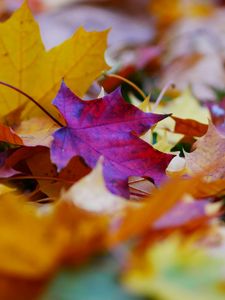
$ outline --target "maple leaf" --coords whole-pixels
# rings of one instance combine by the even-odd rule
[[[176,117],[172,117],[172,118],[176,123],[174,130],[175,133],[178,133],[190,136],[195,136],[199,137],[205,134],[207,130],[208,126],[205,124],[203,124],[192,119],[183,119]]]
[[[67,231],[56,220],[53,214],[41,217],[38,214],[37,208],[27,203],[25,197],[11,193],[1,195],[1,201],[0,214],[1,218],[0,222],[1,240],[0,238],[1,259],[0,266],[1,274],[6,274],[26,278],[40,279],[43,276],[49,276],[54,269],[58,265],[69,236]]]
[[[192,94],[191,89],[186,89],[183,93],[171,101],[169,101],[163,105],[164,104],[159,104],[153,112],[167,114],[172,112],[172,117],[165,119],[156,125],[154,129],[154,133],[157,133],[160,137],[164,136],[166,131],[167,146],[170,146],[170,150],[172,148],[180,141],[184,134],[188,133],[189,134],[199,134],[198,130],[199,131],[204,129],[204,124],[208,124],[208,120],[210,117],[210,113],[206,107],[202,107],[196,98]],[[188,119],[189,122],[184,120]],[[185,128],[188,127],[189,131]],[[179,126],[177,125],[179,120]]]
[[[57,171],[56,166],[51,163],[49,149],[45,147],[38,147],[37,151],[33,151],[33,154],[26,158],[25,160],[33,176],[37,178],[41,191],[45,193],[47,196],[55,198],[60,197],[60,193],[62,189],[65,189],[69,187],[74,183],[84,176],[88,174],[90,170],[87,165],[83,163],[80,157],[74,157],[67,166],[67,167],[62,170],[58,175]],[[29,152],[32,153],[31,149]]]
[[[160,110],[165,113],[173,113],[173,116],[184,119],[191,119],[199,122],[204,124],[208,124],[208,120],[210,116],[209,112],[207,108],[202,106],[201,105],[198,100],[194,97],[190,89],[188,88],[184,90],[184,91],[181,95],[177,97],[172,101],[168,102],[165,106],[160,107],[160,105],[156,111]]]
[[[56,220],[70,233],[70,239],[65,256],[66,261],[74,263],[79,264],[86,259],[95,253],[104,249],[106,249],[106,237],[108,233],[109,223],[109,216],[105,214],[99,214],[92,212],[86,211],[76,206],[70,201],[65,201],[61,199],[55,206],[55,211],[54,215]]]
[[[52,134],[58,127],[51,119],[44,117],[38,117],[36,118],[30,118],[32,119],[22,121],[19,126],[18,125],[14,131],[11,127],[9,127],[0,123],[0,140],[10,144],[22,146],[22,145],[31,146],[50,146],[52,139]]]
[[[134,176],[151,177],[157,185],[165,178],[165,169],[173,156],[159,152],[142,140],[137,136],[147,131],[152,125],[168,116],[148,113],[144,113],[132,105],[125,102],[118,90],[102,98],[89,101],[83,101],[72,93],[63,82],[59,93],[53,103],[61,113],[68,125],[56,131],[53,135],[54,139],[51,148],[51,156],[52,162],[56,164],[59,170],[66,166],[70,159],[74,156],[78,155],[84,158],[87,164],[93,168],[96,164],[100,156],[104,156],[103,171],[106,184],[111,192],[127,197],[129,196],[128,185],[128,176]]]
[[[22,140],[24,145],[29,146],[43,146],[50,147],[50,146],[52,139],[52,134],[58,127],[52,120],[46,117],[35,117],[37,118],[32,118],[28,120],[23,120],[20,124],[15,130],[15,132]]]
[[[186,165],[189,170],[193,173],[201,172],[208,167],[215,165],[215,168],[209,170],[209,176],[213,179],[225,178],[225,157],[224,153],[225,145],[225,136],[220,133],[210,121],[208,128],[208,130],[205,135],[200,138],[195,144],[195,149],[193,152],[185,154]]]
[[[40,36],[39,27],[25,1],[21,8],[15,12],[11,18],[4,23],[0,24],[0,62],[1,66],[0,73],[0,80],[10,84],[31,96],[49,111],[53,114],[57,114],[51,103],[59,88],[63,77],[70,88],[79,95],[83,95],[95,79],[108,67],[104,60],[104,52],[106,48],[106,38],[108,31],[98,32],[87,32],[83,28],[79,28],[73,36],[60,45],[46,52]],[[5,87],[1,87],[0,94],[1,115],[5,115],[18,106],[25,102],[26,99],[20,94]],[[30,102],[25,110],[30,118],[31,112],[37,114],[41,112]]]
[[[184,195],[188,193],[192,194],[200,184],[199,178],[186,180],[179,178],[174,179],[170,180],[164,185],[160,189],[154,190],[152,195],[146,198],[142,206],[138,207],[129,207],[124,213],[122,217],[119,222],[120,226],[116,228],[113,228],[112,232],[109,235],[109,244],[116,244],[120,241],[134,237],[142,235],[144,233],[148,232],[155,223],[155,222],[169,211],[181,200]]]
[[[179,205],[180,202],[187,194],[196,199],[208,198],[211,196],[218,194],[224,195],[224,186],[225,180],[220,180],[210,183],[203,180],[203,174],[191,178],[185,179],[178,177],[173,178],[167,182],[158,189],[155,189],[150,196],[146,197],[142,205],[135,207],[127,207],[122,216],[118,222],[119,226],[115,226],[109,234],[108,237],[108,242],[110,245],[114,245],[121,241],[123,241],[135,237],[144,235],[146,236],[149,232],[152,233],[151,229],[152,229],[159,219],[166,217],[166,213],[171,214],[172,209],[176,211],[175,205]]]
[[[0,124],[0,141],[2,141],[13,144],[18,145],[23,145],[23,141],[22,140],[16,133],[16,132],[9,127],[6,126],[2,124]]]
[[[86,212],[65,201],[60,201],[53,207],[44,212],[38,207],[28,202],[24,196],[20,196],[13,193],[4,193],[0,197],[1,202],[0,213],[0,232],[1,236],[0,243],[1,256],[0,267],[0,286],[0,299],[36,299],[32,293],[32,285],[37,285],[39,294],[40,290],[62,263],[65,260],[79,263],[86,258],[104,247],[104,241],[107,230],[107,218]]]
[[[218,179],[218,180],[207,182],[209,181],[204,181],[203,180],[202,185],[199,185],[193,195],[195,198],[201,198],[218,197],[225,195],[225,179]]]
[[[224,299],[224,290],[220,287],[223,282],[223,273],[221,260],[209,255],[206,250],[193,244],[193,240],[189,239],[185,241],[179,236],[174,235],[163,241],[157,243],[143,253],[134,253],[129,264],[129,269],[125,271],[123,278],[123,282],[127,289],[134,292],[139,295],[150,297],[155,297],[164,300],[178,300],[182,299],[187,300],[191,299],[196,300],[220,300]]]

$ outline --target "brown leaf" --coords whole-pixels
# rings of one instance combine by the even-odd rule
[[[210,121],[208,129],[205,135],[200,138],[195,144],[195,150],[188,154],[188,152],[185,156],[187,168],[193,173],[201,172],[205,169],[210,168],[208,176],[212,179],[219,179],[225,177],[225,155],[224,151],[225,147],[225,137],[217,131],[214,125]],[[212,168],[213,165],[215,165],[215,168]]]
[[[60,193],[63,188],[66,189],[70,187],[74,183],[89,173],[90,169],[86,165],[78,156],[74,157],[69,163],[67,167],[65,168],[58,174],[57,170],[55,165],[51,163],[50,156],[48,148],[42,147],[39,152],[33,153],[35,154],[26,159],[26,161],[33,176],[36,177],[38,182],[40,186],[41,191],[50,197],[60,197]],[[43,180],[40,178],[43,177]]]
[[[6,126],[2,124],[0,124],[0,141],[6,142],[12,144],[19,145],[23,145],[23,141],[11,128]]]
[[[190,136],[194,136],[199,137],[205,134],[208,128],[208,125],[204,124],[201,123],[195,120],[189,119],[184,119],[172,116],[173,120],[175,120],[176,124],[175,125],[174,132],[177,133],[186,135]]]

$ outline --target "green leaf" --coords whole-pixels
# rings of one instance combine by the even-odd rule
[[[109,257],[97,258],[94,262],[81,268],[68,268],[61,271],[58,275],[51,283],[41,300],[138,300],[142,299],[142,298],[129,295],[128,292],[119,285],[118,275],[119,269],[118,265],[115,260]]]

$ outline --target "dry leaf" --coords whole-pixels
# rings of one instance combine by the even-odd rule
[[[208,175],[211,179],[215,179],[224,178],[225,174],[225,156],[224,152],[225,146],[225,137],[221,134],[217,130],[214,125],[210,121],[209,125],[208,130],[205,135],[200,138],[195,144],[195,149],[193,152],[185,154],[186,164],[187,167],[191,173],[197,173],[202,171],[205,169],[215,165],[215,167],[209,171]]]

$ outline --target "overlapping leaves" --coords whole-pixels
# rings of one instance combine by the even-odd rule
[[[185,296],[195,299],[223,299],[224,293],[222,288],[224,283],[217,264],[210,255],[196,249],[202,242],[208,244],[207,235],[214,229],[218,235],[218,226],[211,226],[211,220],[218,221],[224,212],[223,199],[225,194],[224,163],[224,101],[215,105],[207,102],[203,105],[193,96],[190,89],[169,102],[158,105],[157,109],[161,114],[143,111],[152,111],[148,97],[141,106],[142,111],[125,101],[119,89],[101,98],[87,101],[80,99],[100,73],[108,68],[104,58],[107,32],[86,32],[82,27],[68,40],[61,45],[49,51],[44,50],[38,27],[26,3],[6,22],[0,25],[0,80],[11,85],[15,90],[0,86],[1,121],[0,128],[1,151],[0,160],[0,230],[1,234],[0,243],[0,299],[38,299],[45,285],[63,265],[79,265],[95,254],[110,251],[123,273],[123,283],[132,292],[149,297],[156,295],[167,299],[179,299]],[[111,262],[104,278],[108,289],[113,289],[112,299],[137,299],[120,288],[115,278],[120,270],[111,269]],[[95,291],[85,288],[93,284],[92,267],[73,273],[67,269],[63,274],[71,274],[72,282],[84,276],[85,293],[80,289],[81,295],[94,295]],[[59,296],[54,284],[45,297]],[[34,99],[33,104],[24,98],[24,91]],[[77,287],[65,296],[73,300]],[[180,234],[179,241],[170,237],[177,230]],[[182,247],[180,241],[184,237],[188,244]],[[49,112],[48,116],[41,114],[40,108]],[[65,295],[60,285],[60,297]],[[99,275],[100,285],[104,279]],[[212,122],[208,122],[211,111]],[[108,284],[108,277],[114,285]],[[96,296],[101,297],[101,293],[96,292]],[[176,116],[168,117],[171,112]],[[35,100],[40,106],[34,106]],[[63,275],[62,283],[66,286]],[[52,117],[57,117],[54,123]]]

